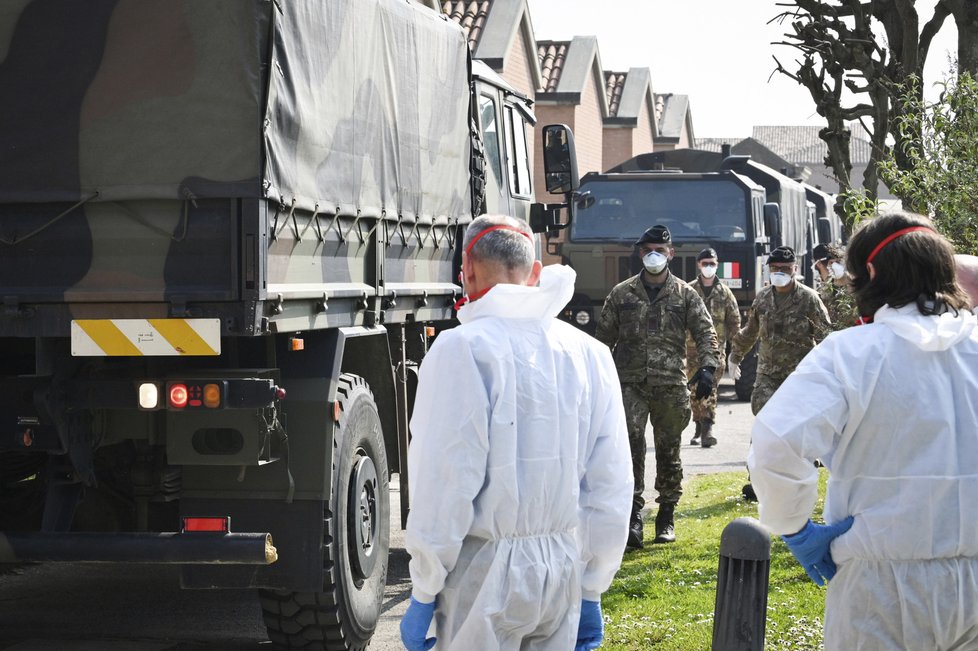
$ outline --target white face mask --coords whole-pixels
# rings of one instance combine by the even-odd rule
[[[717,265],[704,265],[700,268],[700,272],[704,278],[709,279],[713,278],[717,271]]]
[[[830,276],[834,279],[840,279],[844,277],[845,273],[845,269],[844,265],[838,262],[832,262],[829,266],[829,272]]]
[[[668,263],[668,257],[656,250],[645,255],[642,259],[643,265],[648,272],[653,275],[657,275],[663,271]]]
[[[792,278],[790,274],[783,272],[777,272],[771,274],[771,283],[776,287],[785,287],[790,284]]]

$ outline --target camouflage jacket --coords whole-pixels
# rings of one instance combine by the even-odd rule
[[[744,326],[731,338],[733,359],[740,361],[760,337],[757,373],[777,379],[783,379],[788,376],[807,353],[826,336],[829,330],[829,318],[825,307],[815,290],[795,281],[793,288],[783,298],[783,303],[777,307],[775,303],[775,288],[771,286],[763,288],[756,297],[750,309]]]
[[[640,274],[627,279],[613,288],[605,301],[596,325],[596,337],[612,349],[621,382],[645,382],[654,386],[672,386],[683,385],[687,382],[685,372],[687,332],[691,334],[696,344],[698,366],[719,366],[719,353],[716,335],[710,315],[701,298],[690,286],[670,273],[654,301],[650,302]]]
[[[822,283],[818,289],[818,294],[826,307],[832,324],[832,330],[840,330],[855,324],[858,317],[858,311],[855,303],[855,299],[847,285],[839,285],[830,281]]]
[[[737,332],[740,327],[740,314],[736,299],[729,287],[718,279],[714,281],[713,289],[707,297],[699,278],[688,284],[700,295],[711,316],[718,341],[718,345],[721,355],[725,355],[727,338]],[[695,343],[690,337],[687,342],[687,356],[691,357],[695,351]]]

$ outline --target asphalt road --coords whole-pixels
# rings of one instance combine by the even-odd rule
[[[257,597],[253,591],[180,591],[176,568],[145,565],[40,565],[0,568],[0,649],[7,651],[182,651],[211,650],[246,651],[271,649],[263,628]],[[752,417],[748,403],[736,402],[729,379],[722,384],[716,432],[720,444],[710,450],[688,445],[693,429],[692,423],[684,435],[683,460],[686,476],[744,469]],[[408,603],[410,583],[399,516],[399,495],[396,476],[391,481],[392,544],[388,580],[379,627],[370,648],[382,651],[401,649],[397,625]],[[654,510],[654,450],[649,446],[646,481],[648,502]],[[676,533],[681,543],[681,527]]]

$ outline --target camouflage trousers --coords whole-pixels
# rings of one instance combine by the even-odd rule
[[[782,377],[778,378],[771,376],[758,373],[753,386],[751,398],[751,407],[752,411],[755,416],[764,406],[784,381],[787,377]]]
[[[656,463],[655,489],[658,493],[657,503],[677,503],[682,493],[681,483],[683,476],[680,454],[682,434],[690,419],[689,392],[685,385],[671,386],[650,386],[644,383],[623,383],[622,390],[632,457],[635,490],[633,498],[633,511],[640,511],[645,505],[643,494],[644,490],[645,460],[647,445],[645,434],[647,423],[652,423]]]
[[[721,361],[714,374],[714,382],[713,389],[708,397],[698,401],[694,396],[695,390],[695,385],[690,391],[690,400],[692,412],[692,418],[694,422],[698,422],[706,420],[716,423],[716,415],[719,383],[725,371],[725,360],[721,357]],[[687,364],[687,377],[691,379],[698,369]]]

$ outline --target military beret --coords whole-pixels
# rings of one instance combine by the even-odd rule
[[[655,225],[645,231],[639,239],[635,243],[636,246],[647,243],[658,244],[667,244],[671,243],[671,234],[667,227],[660,225]]]
[[[842,260],[844,256],[843,249],[839,246],[830,242],[829,244],[819,244],[814,247],[813,252],[813,260],[818,261],[828,259]]]
[[[768,264],[779,263],[795,263],[795,252],[789,247],[785,246],[780,246],[771,251],[768,260]]]
[[[714,259],[718,258],[716,251],[712,248],[706,248],[698,253],[696,260],[698,261],[711,258]]]

